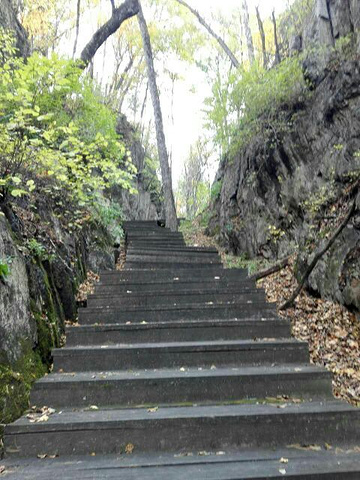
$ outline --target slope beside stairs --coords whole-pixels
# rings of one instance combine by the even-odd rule
[[[310,364],[307,344],[291,338],[290,323],[277,315],[275,305],[266,302],[265,295],[247,276],[245,270],[224,270],[216,249],[210,248],[186,247],[182,234],[171,232],[154,222],[133,222],[125,222],[127,253],[124,271],[103,272],[94,293],[79,314],[79,326],[68,327],[66,347],[53,350],[54,365],[53,372],[35,383],[31,395],[31,405],[50,407],[44,412],[25,415],[7,427],[5,432],[6,470],[0,477],[25,480],[72,479],[211,479],[215,480],[266,479],[360,479],[360,410],[333,398],[330,373]]]

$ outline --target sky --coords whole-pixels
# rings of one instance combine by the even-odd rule
[[[176,67],[184,78],[175,84],[173,112],[174,124],[170,119],[170,106],[169,95],[162,95],[161,98],[167,145],[169,150],[172,154],[173,184],[176,186],[182,174],[184,162],[189,152],[191,145],[201,136],[211,135],[204,128],[203,104],[205,98],[212,94],[204,74],[195,66],[191,67],[187,64],[179,62]],[[211,23],[212,15],[219,11],[225,15],[241,5],[241,0],[187,0],[190,5],[196,9]],[[273,8],[278,15],[284,10],[288,2],[287,0],[247,0],[250,14],[255,16],[255,6],[259,5],[260,12],[263,19],[271,15]],[[97,19],[92,16],[81,21],[82,28],[79,39],[78,52],[84,47],[97,25]],[[101,7],[101,12],[105,19],[111,13],[110,2],[104,2]],[[214,164],[211,175],[215,173],[218,156],[214,151]],[[146,115],[150,118],[152,114],[151,104],[149,101]],[[95,62],[98,68],[102,69],[102,61],[99,57]],[[107,50],[107,65],[109,65],[109,50]],[[120,5],[120,0],[115,3]]]
[[[201,135],[211,135],[204,128],[204,118],[202,114],[204,99],[212,93],[207,85],[205,76],[196,67],[190,68],[184,65],[183,73],[185,80],[177,84],[175,90],[174,116],[175,122],[173,128],[165,119],[168,146],[173,155],[173,181],[175,188],[180,178],[183,170],[183,165],[189,151],[190,147],[197,139]],[[220,10],[225,14],[240,6],[242,0],[188,0],[188,3],[199,11],[206,19],[210,19],[212,13]],[[278,14],[285,9],[287,2],[283,0],[248,0],[249,11],[250,15],[255,13],[255,6],[259,5],[260,15],[264,18],[270,16],[273,10]],[[217,163],[215,159],[211,173],[212,178],[216,172]],[[195,93],[191,92],[193,85],[197,87]],[[163,106],[164,113],[167,110],[166,105]]]

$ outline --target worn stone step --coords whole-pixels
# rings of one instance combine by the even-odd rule
[[[266,302],[265,292],[261,290],[255,290],[251,292],[214,292],[199,291],[191,292],[167,292],[160,294],[156,292],[146,294],[142,293],[138,294],[129,293],[114,295],[89,295],[87,301],[88,308],[110,308],[127,305],[134,306],[138,305],[140,306],[173,305],[208,303],[212,302],[214,304],[224,302]]]
[[[255,367],[207,369],[197,369],[191,368],[184,371],[167,369],[159,370],[118,371],[102,372],[80,372],[68,374],[62,373],[53,373],[36,382],[32,390],[30,399],[31,405],[41,406],[46,405],[57,408],[66,407],[111,406],[126,407],[142,405],[180,405],[186,403],[206,404],[213,403],[272,398],[280,396],[299,400],[332,399],[331,374],[324,369],[305,365],[291,365],[293,366]]]
[[[64,411],[50,415],[47,422],[30,423],[25,416],[5,428],[5,442],[7,455],[30,456],[45,454],[49,455],[104,454],[119,454],[124,452],[126,445],[131,444],[137,452],[158,452],[218,451],[253,447],[272,448],[296,444],[303,445],[328,445],[339,447],[357,443],[360,429],[360,410],[343,403],[331,401],[327,402],[306,402],[298,404],[284,404],[284,409],[277,405],[242,405],[179,407],[166,407],[150,412],[146,409],[117,409],[89,411]]]
[[[142,265],[148,263],[152,263],[156,265],[169,263],[180,264],[180,265],[184,264],[199,265],[197,264],[208,265],[212,265],[217,264],[221,265],[221,260],[219,256],[211,254],[211,256],[207,255],[195,255],[193,256],[185,254],[177,255],[167,254],[154,256],[150,255],[126,255],[126,264],[138,263]]]
[[[202,342],[184,342],[137,344],[128,344],[68,347],[53,350],[54,366],[54,372],[61,370],[65,372],[100,370],[98,371],[114,370],[195,367],[217,366],[262,365],[277,363],[305,363],[309,361],[307,343],[289,339],[260,339],[258,340],[212,341]]]
[[[182,268],[191,269],[210,269],[215,266],[220,269],[224,268],[220,262],[203,263],[195,262],[190,262],[192,263],[178,261],[174,262],[170,262],[163,259],[160,261],[155,262],[135,261],[126,261],[125,265],[125,269],[129,269],[129,270],[142,268],[143,269],[151,269],[155,270],[160,269],[184,269]]]
[[[164,231],[160,233],[160,232],[148,230],[149,231],[141,232],[134,232],[136,231],[126,233],[126,237],[127,241],[134,241],[138,240],[138,239],[142,241],[148,239],[158,239],[162,240],[171,239],[183,239],[183,235],[179,232]]]
[[[151,279],[148,283],[142,282],[123,282],[120,284],[102,284],[101,281],[95,285],[95,295],[110,295],[127,294],[127,292],[131,292],[133,294],[142,294],[153,293],[155,292],[160,295],[167,294],[171,294],[177,292],[188,292],[188,293],[201,291],[210,292],[246,292],[263,291],[256,287],[255,281],[245,279],[246,280],[233,281],[229,282],[224,280],[204,282],[200,281],[187,282],[172,280],[174,281],[163,282],[159,281],[155,282],[151,282]]]
[[[310,449],[280,448],[250,450],[243,448],[235,452],[219,451],[202,452],[196,451],[179,455],[163,454],[138,454],[126,455],[103,455],[85,456],[50,458],[43,460],[36,458],[13,458],[2,461],[6,469],[6,477],[12,480],[47,480],[57,478],[64,480],[138,480],[187,480],[191,478],[198,480],[279,480],[286,478],[293,480],[358,480],[360,476],[360,455],[357,451],[343,452],[322,449],[316,452]],[[286,465],[280,462],[281,458],[289,460]]]
[[[199,254],[195,252],[190,252],[182,251],[184,252],[161,251],[149,254],[145,251],[142,252],[138,251],[138,253],[127,252],[126,258],[128,262],[135,261],[149,261],[153,262],[166,260],[168,262],[171,258],[175,262],[179,261],[184,262],[198,262],[209,263],[214,262],[220,263],[221,259],[217,253],[207,253]]]
[[[218,254],[217,248],[207,247],[193,247],[187,246],[183,247],[183,246],[176,247],[167,246],[159,247],[145,244],[147,245],[141,247],[136,245],[130,245],[127,249],[127,253],[131,253],[144,251],[148,254],[155,254],[160,251],[165,252],[169,251],[174,253],[178,253],[187,252],[201,254]]]
[[[202,269],[200,266],[197,270],[180,268],[176,269],[165,269],[156,271],[152,270],[146,271],[142,269],[127,271],[123,270],[119,271],[110,271],[100,272],[100,285],[119,284],[130,282],[150,282],[155,283],[159,282],[163,283],[170,282],[184,282],[213,281],[233,281],[248,280],[247,270],[243,269],[223,269],[215,265],[210,268]]]
[[[67,346],[86,345],[98,345],[134,343],[149,343],[197,341],[233,340],[263,338],[291,338],[290,321],[278,318],[280,319],[246,320],[238,320],[192,321],[172,321],[161,323],[157,322],[144,324],[140,323],[126,324],[94,325],[69,326],[66,331]]]
[[[96,308],[79,308],[79,323],[84,324],[94,324],[136,322],[144,322],[180,320],[207,320],[236,318],[243,319],[252,319],[277,318],[276,307],[274,304],[262,303],[253,304],[245,303],[234,303],[230,304],[209,304],[147,307],[132,307],[128,306],[124,307],[102,309]]]

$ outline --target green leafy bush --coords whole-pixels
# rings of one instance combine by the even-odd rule
[[[49,186],[57,192],[64,191],[80,206],[92,203],[95,192],[116,184],[126,189],[133,190],[132,180],[136,170],[131,161],[130,155],[116,133],[116,115],[102,103],[102,99],[94,84],[73,61],[65,60],[53,55],[50,59],[34,53],[26,62],[14,56],[13,39],[4,31],[0,29],[0,49],[3,53],[0,65],[0,202],[10,197],[19,197],[30,194],[45,182]]]
[[[209,124],[215,129],[217,142],[225,148],[230,145],[237,149],[248,142],[252,137],[261,132],[265,133],[269,131],[276,137],[280,132],[291,128],[291,119],[287,113],[294,102],[300,102],[307,94],[306,82],[304,79],[300,57],[295,56],[284,60],[278,65],[270,70],[266,70],[256,62],[248,69],[242,67],[237,71],[230,74],[228,91],[225,105],[224,98],[215,93],[221,88],[217,83],[214,84],[212,97],[207,99]],[[224,124],[228,125],[225,133]],[[226,138],[229,131],[230,138]]]

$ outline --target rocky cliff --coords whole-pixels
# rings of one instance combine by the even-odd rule
[[[15,34],[16,42],[16,46],[20,55],[24,57],[28,56],[30,51],[30,47],[28,41],[27,34],[25,30],[17,18],[15,10],[11,1],[9,0],[1,0],[0,5],[0,27],[10,30]]]
[[[330,235],[352,201],[360,173],[360,89],[359,42],[356,34],[360,24],[360,5],[358,1],[329,0],[316,2],[316,8],[308,21],[303,36],[292,43],[306,49],[311,43],[316,46],[306,57],[304,63],[304,73],[311,81],[311,91],[306,101],[290,106],[291,129],[275,136],[270,133],[253,137],[249,143],[234,154],[222,160],[216,179],[222,190],[212,204],[213,215],[208,232],[218,235],[221,242],[236,254],[245,254],[251,257],[262,256],[271,261],[291,253],[298,252],[298,274],[304,269],[304,259],[323,241]],[[358,205],[354,216],[333,247],[311,275],[308,286],[315,293],[327,298],[332,298],[356,311],[360,311],[360,210]],[[336,40],[352,33],[349,45],[340,56],[330,48]]]

